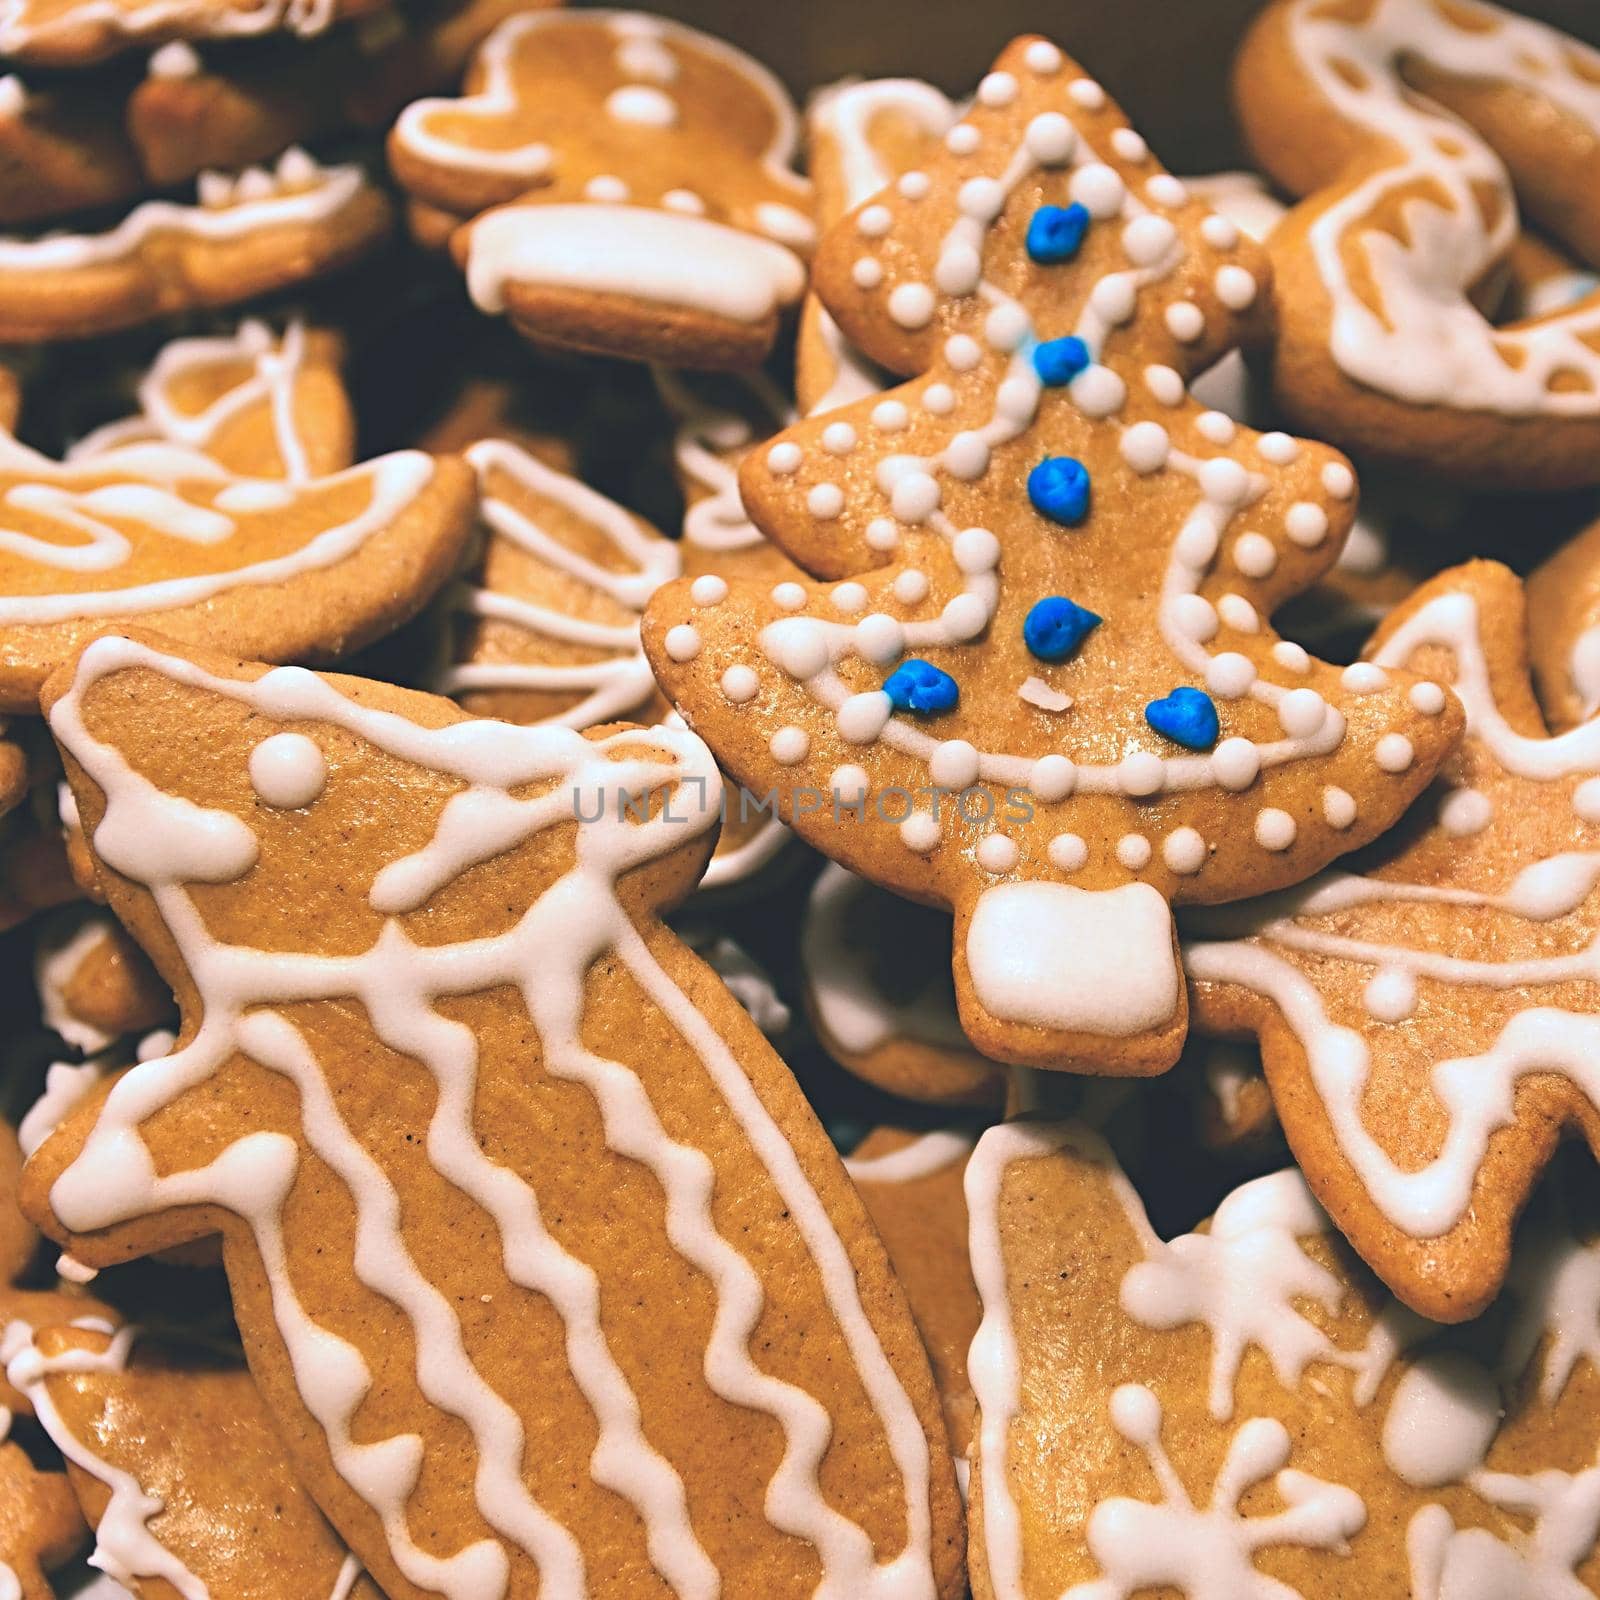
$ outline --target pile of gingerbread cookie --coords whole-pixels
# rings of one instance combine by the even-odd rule
[[[962,1600],[1579,1600],[1600,1586],[1600,279],[1600,50],[1481,0],[1267,0],[1238,46],[1232,95],[1248,171],[1175,175],[1063,39],[1018,38],[960,100],[910,78],[820,87],[804,107],[742,51],[664,17],[504,0],[0,0],[0,994],[0,1600]]]

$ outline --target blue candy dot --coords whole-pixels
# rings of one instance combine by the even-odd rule
[[[1033,352],[1033,360],[1036,372],[1043,383],[1050,386],[1060,386],[1070,382],[1090,364],[1090,354],[1083,340],[1075,336],[1067,336],[1040,343]]]
[[[1078,459],[1064,456],[1046,457],[1033,468],[1028,477],[1027,485],[1030,501],[1037,510],[1053,520],[1074,527],[1083,522],[1088,513],[1090,494],[1090,478],[1087,470]]]
[[[1146,722],[1158,733],[1184,747],[1193,750],[1208,749],[1215,745],[1219,734],[1219,717],[1215,706],[1209,695],[1195,688],[1184,686],[1173,689],[1164,698],[1150,702],[1145,709]]]
[[[1023,637],[1028,649],[1037,658],[1051,663],[1063,661],[1073,654],[1084,639],[1103,620],[1100,616],[1063,596],[1049,596],[1035,603],[1023,622]]]
[[[1026,237],[1026,250],[1035,262],[1048,265],[1058,264],[1072,259],[1080,249],[1091,219],[1088,211],[1082,203],[1074,202],[1066,207],[1050,205],[1041,206],[1031,217]]]
[[[959,698],[959,688],[954,678],[929,662],[918,658],[905,660],[888,678],[882,686],[897,710],[932,716],[954,710]]]

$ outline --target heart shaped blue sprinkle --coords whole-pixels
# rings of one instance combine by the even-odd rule
[[[1059,264],[1075,257],[1080,249],[1090,222],[1090,214],[1082,203],[1074,202],[1065,207],[1046,205],[1038,208],[1030,220],[1026,236],[1026,250],[1031,259],[1040,264],[1049,265]]]
[[[1212,748],[1218,739],[1220,728],[1218,712],[1210,696],[1201,690],[1181,685],[1170,691],[1164,698],[1152,701],[1145,708],[1145,720],[1156,732],[1187,749],[1204,750]]]
[[[1027,482],[1029,498],[1035,508],[1050,519],[1068,526],[1076,526],[1082,523],[1088,514],[1090,495],[1090,476],[1083,463],[1072,457],[1052,456],[1044,459],[1031,470]]]
[[[954,709],[959,699],[959,688],[954,678],[931,663],[919,658],[905,660],[886,680],[883,687],[896,709],[929,716],[943,714]]]
[[[1089,633],[1101,623],[1102,617],[1063,596],[1049,596],[1038,601],[1030,608],[1023,625],[1024,642],[1031,653],[1042,661],[1058,663],[1071,656]]]

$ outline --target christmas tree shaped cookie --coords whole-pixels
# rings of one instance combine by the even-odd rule
[[[974,1600],[1131,1600],[1157,1592],[1198,1600],[1477,1600],[1585,1600],[1600,1582],[1600,1471],[1593,1418],[1600,1392],[1600,1254],[1592,1206],[1576,1219],[1552,1212],[1523,1240],[1504,1311],[1458,1330],[1430,1325],[1397,1305],[1338,1237],[1293,1168],[1242,1185],[1197,1232],[1163,1241],[1107,1147],[1079,1126],[1018,1121],[988,1131],[966,1168],[973,1271],[984,1313],[968,1362],[980,1412],[970,1477]]]
[[[952,907],[962,1023],[984,1054],[1024,1064],[1124,1073],[1160,1072],[1177,1057],[1187,1022],[1168,901],[1219,901],[1296,881],[1390,825],[1424,783],[1460,730],[1454,703],[1419,711],[1399,678],[1371,693],[1272,633],[1267,618],[1332,564],[1354,509],[1355,477],[1339,455],[1281,434],[1259,435],[1192,401],[1183,381],[1231,346],[1257,321],[1267,289],[1264,258],[1233,224],[1193,203],[1093,82],[1044,39],[1010,45],[918,182],[888,189],[831,230],[818,257],[817,287],[847,336],[880,365],[919,377],[886,394],[795,425],[744,465],[741,484],[752,519],[823,583],[736,587],[712,604],[680,584],[657,594],[646,617],[645,646],[668,693],[742,782],[778,794],[797,830],[850,867],[910,897]]]
[[[246,1357],[298,1476],[390,1600],[746,1596],[954,1600],[963,1587],[961,1514],[938,1401],[912,1319],[849,1179],[791,1077],[741,1005],[656,915],[689,893],[710,851],[721,787],[709,751],[681,728],[580,731],[471,720],[447,700],[362,680],[242,664],[107,635],[51,680],[49,713],[111,904],[178,992],[184,1025],[173,1053],[141,1062],[77,1107],[28,1161],[23,1202],[36,1222],[93,1267],[219,1233]]]
[[[1203,1025],[1225,1032],[1255,1030],[1284,1129],[1313,1189],[1357,1249],[1403,1302],[1447,1322],[1475,1316],[1496,1294],[1509,1266],[1512,1226],[1560,1137],[1571,1129],[1600,1151],[1600,995],[1593,955],[1600,898],[1600,720],[1549,738],[1529,684],[1526,613],[1519,581],[1505,568],[1481,561],[1440,575],[1389,618],[1358,670],[1376,680],[1406,669],[1451,687],[1467,709],[1467,735],[1415,812],[1366,854],[1290,893],[1198,915],[1185,932],[1185,958]],[[1425,681],[1412,691],[1419,699],[1443,695]]]

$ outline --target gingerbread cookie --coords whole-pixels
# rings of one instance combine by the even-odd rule
[[[172,653],[156,643],[105,636],[51,682],[47,707],[111,901],[180,994],[183,1042],[72,1114],[28,1162],[24,1205],[78,1258],[102,1266],[218,1231],[251,1370],[300,1478],[391,1600],[575,1594],[959,1595],[962,1582],[960,1512],[937,1400],[910,1316],[847,1177],[789,1075],[738,1003],[655,916],[690,890],[709,852],[720,783],[705,746],[670,727],[586,737],[570,729],[473,722],[447,701],[374,683]]]
[[[1304,428],[1361,452],[1471,481],[1512,487],[1584,485],[1600,479],[1600,296],[1505,327],[1494,327],[1474,300],[1515,245],[1521,210],[1586,263],[1600,263],[1600,210],[1593,201],[1600,166],[1600,53],[1555,29],[1478,0],[1383,0],[1348,8],[1311,0],[1276,0],[1257,17],[1236,59],[1234,99],[1247,144],[1256,162],[1288,191],[1306,198],[1269,244],[1279,282],[1273,368],[1276,399]]]
[[[383,9],[349,27],[336,28],[313,42],[287,38],[264,41],[242,54],[237,48],[204,56],[183,40],[170,43],[152,53],[147,76],[130,94],[126,110],[126,136],[151,184],[161,187],[186,182],[208,167],[234,169],[271,159],[287,147],[347,129],[382,129],[409,100],[452,87],[477,45],[505,17],[531,8],[535,0],[444,0],[428,7]]]
[[[44,1574],[67,1563],[81,1546],[85,1535],[84,1521],[65,1474],[38,1469],[21,1446],[4,1438],[7,1428],[0,1428],[0,1592],[17,1600],[53,1600],[54,1592]]]
[[[751,578],[774,582],[803,577],[801,570],[749,520],[740,497],[737,472],[746,455],[796,419],[795,408],[763,374],[693,375],[658,367],[653,371],[657,387],[673,423],[673,459],[677,482],[686,502],[680,537],[684,572],[690,579],[709,574],[726,579]]]
[[[802,255],[813,243],[809,185],[789,169],[798,130],[793,109],[777,80],[740,51],[677,23],[635,12],[585,11],[520,15],[499,26],[479,50],[461,99],[420,100],[402,112],[389,139],[390,164],[399,182],[431,213],[470,218],[451,241],[475,304],[541,342],[631,359],[710,368],[755,366],[772,346],[783,312],[798,301],[806,280]]]
[[[96,207],[126,203],[144,194],[145,181],[127,145],[117,96],[98,93],[84,96],[74,85],[28,86],[18,75],[0,76],[0,225],[11,226],[34,223]]]
[[[1600,714],[1600,521],[1583,530],[1538,567],[1527,579],[1527,605],[1536,625],[1529,629],[1528,644],[1536,692],[1550,727],[1560,734]]]
[[[1220,1152],[1250,1150],[1276,1140],[1280,1130],[1258,1050],[1242,1042],[1191,1036],[1179,1069],[1188,1073],[1195,1114],[1194,1131],[1204,1148]]]
[[[284,153],[271,170],[254,166],[237,175],[206,171],[199,176],[196,201],[145,200],[108,231],[0,239],[0,340],[23,343],[91,337],[195,308],[228,305],[335,270],[364,255],[383,238],[390,224],[390,205],[357,165],[324,166],[295,146]]]
[[[18,803],[0,815],[0,933],[12,930],[39,912],[80,898],[84,890],[74,877],[56,807],[54,783],[41,781],[25,791],[26,803]]]
[[[144,1334],[135,1326],[110,1327],[82,1320],[36,1329],[14,1323],[3,1336],[9,1381],[29,1397],[46,1432],[64,1456],[72,1486],[97,1537],[92,1563],[143,1600],[209,1594],[247,1600],[381,1600],[378,1590],[343,1546],[293,1473],[254,1383],[236,1352]]]
[[[776,1040],[788,1032],[794,1016],[778,989],[771,974],[742,944],[721,930],[717,924],[702,920],[691,911],[672,918],[671,925],[680,938],[715,972],[767,1037]]]
[[[623,507],[509,442],[491,438],[472,445],[464,452],[478,479],[479,516],[485,530],[483,553],[473,572],[446,597],[455,622],[445,643],[447,661],[434,683],[471,713],[521,723],[555,722],[578,729],[630,717],[653,722],[665,711],[639,641],[638,617],[651,592],[680,571],[679,547]]]
[[[860,1078],[894,1095],[935,1104],[1000,1106],[1006,1094],[1007,1069],[973,1050],[962,1030],[950,971],[951,924],[947,915],[903,901],[835,863],[827,865],[812,888],[802,924],[799,955],[807,1011],[821,1044],[836,1061]]]
[[[174,1014],[173,998],[144,955],[108,911],[95,905],[63,907],[44,918],[35,936],[34,973],[43,1023],[85,1055],[95,1055],[126,1034],[148,1032]]]
[[[441,607],[443,661],[432,684],[474,714],[527,724],[548,722],[581,729],[624,718],[655,722],[668,712],[639,642],[638,617],[651,592],[680,571],[683,546],[666,538],[623,507],[508,441],[489,438],[464,452],[479,478],[479,516],[485,531],[483,553],[466,579],[449,590]],[[751,796],[730,795],[717,847],[703,887],[719,888],[745,881],[772,860],[788,837],[787,830]]]
[[[127,48],[172,39],[243,38],[282,30],[305,38],[321,33],[337,20],[371,13],[386,0],[198,0],[53,0],[5,0],[0,9],[0,55],[25,64],[52,67],[75,67],[94,63]]]
[[[1185,931],[1185,958],[1202,1027],[1259,1033],[1267,1075],[1288,1140],[1320,1201],[1391,1291],[1422,1314],[1452,1322],[1477,1315],[1495,1295],[1510,1265],[1512,1226],[1563,1131],[1579,1132],[1600,1152],[1600,1086],[1591,1039],[1600,1000],[1587,966],[1596,906],[1595,827],[1600,817],[1600,723],[1548,738],[1528,681],[1526,612],[1520,584],[1505,568],[1481,561],[1441,575],[1389,618],[1356,671],[1375,681],[1398,670],[1426,674],[1412,694],[1434,704],[1450,685],[1467,708],[1467,736],[1413,814],[1361,858],[1289,894],[1196,915]]]
[[[743,502],[765,532],[826,584],[734,585],[725,599],[671,585],[652,598],[644,646],[667,693],[743,783],[778,795],[785,819],[826,853],[901,894],[954,909],[956,980],[965,1032],[982,1054],[1015,1063],[1114,1073],[1158,1073],[1177,1058],[1187,1023],[1168,902],[1229,899],[1299,878],[1390,825],[1459,735],[1460,708],[1418,711],[1400,680],[1369,694],[1273,634],[1265,619],[1331,565],[1351,516],[1356,479],[1342,457],[1279,433],[1258,435],[1189,399],[1182,373],[1202,370],[1249,328],[1264,291],[1265,260],[1235,225],[1194,204],[1095,85],[1046,40],[1022,38],[1009,47],[910,195],[893,187],[830,232],[818,257],[816,286],[847,335],[880,364],[923,375],[878,399],[799,423],[743,466]]]
[[[819,93],[808,108],[806,120],[809,171],[816,189],[816,214],[821,227],[830,227],[899,178],[918,188],[927,180],[920,167],[955,119],[956,109],[943,93],[927,83],[909,79],[885,79],[837,84]],[[825,412],[882,391],[893,380],[851,345],[814,292],[804,302],[797,344],[795,383],[799,406],[806,415]]]
[[[290,321],[280,337],[262,320],[242,320],[232,334],[178,339],[165,346],[137,385],[138,413],[102,426],[79,441],[68,453],[68,460],[80,461],[129,444],[164,441],[202,452],[230,473],[257,478],[285,478],[299,482],[344,470],[355,461],[354,419],[341,375],[343,343],[331,330],[309,328],[297,318]]]
[[[1226,1198],[1206,1229],[1163,1242],[1105,1145],[1074,1125],[1020,1122],[988,1131],[966,1169],[973,1261],[984,1317],[968,1361],[980,1412],[971,1483],[974,1600],[1123,1600],[1157,1590],[1207,1600],[1363,1597],[1588,1596],[1599,1581],[1600,1476],[1592,1418],[1600,1387],[1593,1218],[1548,1217],[1522,1244],[1510,1315],[1447,1331],[1404,1312],[1340,1242],[1293,1168],[1244,1185]]]
[[[239,477],[202,452],[163,442],[153,448],[137,444],[58,464],[0,435],[0,481],[8,519],[0,534],[0,704],[18,711],[34,707],[43,678],[83,640],[121,618],[138,617],[176,638],[226,643],[270,657],[327,659],[357,647],[414,615],[456,565],[471,528],[472,487],[469,469],[454,459],[401,451],[333,475],[294,482]],[[311,406],[312,432],[323,403],[290,384],[280,393]],[[335,443],[344,417],[342,391],[332,414]]]
[[[874,1128],[845,1162],[890,1257],[923,1338],[944,1407],[946,1425],[959,1476],[965,1486],[966,1457],[973,1430],[975,1404],[966,1371],[967,1352],[982,1316],[967,1256],[968,1221],[962,1180],[975,1137],[961,1130],[936,1130],[919,1134],[893,1127]]]

